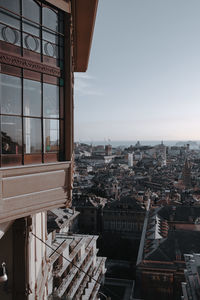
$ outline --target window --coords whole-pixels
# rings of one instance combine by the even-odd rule
[[[26,18],[24,18],[22,23],[23,27],[23,47],[36,52],[40,52],[40,28],[39,24],[41,24],[40,13],[40,8],[39,4],[35,1],[31,0],[23,0],[22,3],[22,15]]]
[[[50,6],[39,0],[18,0],[12,1],[0,0],[0,49],[19,57],[36,62],[39,66],[46,65],[44,69],[52,68],[54,72],[50,73],[43,71],[43,67],[37,72],[27,64],[27,69],[23,69],[12,65],[7,65],[1,64],[0,72],[0,117],[1,135],[0,158],[0,166],[40,163],[51,162],[63,160],[64,146],[63,136],[64,128],[64,82],[61,70],[63,66],[64,28],[64,19],[63,12]],[[48,74],[57,74],[52,76]]]
[[[20,46],[23,50],[23,56],[26,57],[33,58],[40,61],[56,65],[60,67],[63,66],[64,29],[64,21],[63,12],[62,12],[51,7],[38,0],[18,0],[12,1],[0,0],[0,6],[2,7],[0,10],[0,40],[19,47],[19,50],[11,48],[8,49],[19,53],[21,53]]]
[[[1,87],[0,91],[1,105],[0,109],[1,125],[1,166],[9,165],[15,165],[48,162],[62,160],[63,142],[60,138],[61,134],[61,128],[64,120],[59,111],[59,105],[63,100],[60,91],[64,88],[57,85],[49,84],[40,81],[36,81],[25,78],[17,77],[1,73],[0,76],[0,83]]]
[[[6,114],[17,115],[21,115],[21,78],[19,78],[12,76],[1,74],[0,75],[0,82],[1,88],[0,92],[1,100],[1,113]]]
[[[41,117],[41,108],[42,110],[41,101],[41,82],[39,82],[31,80],[24,79],[24,85],[23,83],[24,91],[24,107],[23,105],[24,111],[24,115],[27,116]]]

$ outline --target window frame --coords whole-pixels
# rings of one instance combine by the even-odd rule
[[[9,52],[18,52],[19,56],[21,53],[23,57],[27,58],[31,55],[33,59],[39,62],[42,62],[62,68],[64,64],[64,12],[50,5],[46,1],[41,1],[31,0],[40,6],[40,21],[39,23],[24,16],[22,11],[23,5],[23,0],[19,0],[20,4],[20,11],[21,12],[17,13],[8,9],[4,7],[0,6],[0,12],[6,13],[10,15],[10,18],[17,19],[19,22],[19,28],[16,28],[13,26],[3,22],[0,19],[0,27],[4,25],[5,30],[0,30],[1,31],[6,31],[7,28],[10,28],[13,32],[15,36],[14,42],[9,42],[6,36],[0,39],[0,42],[4,43],[9,44]],[[59,23],[59,16],[62,23],[62,32],[56,31],[48,27],[43,24],[43,8],[47,8],[52,11],[58,15],[58,25]],[[38,27],[39,31],[39,36],[27,31],[23,30],[23,26],[27,23],[30,27],[32,26]],[[43,38],[43,32],[50,32],[50,34],[55,35],[58,43],[53,43],[53,42]],[[28,44],[28,39],[30,38],[35,41],[35,52]],[[47,48],[49,44],[54,48],[53,52],[53,56],[48,54]],[[62,58],[60,55],[62,52]],[[15,44],[18,43],[18,45]]]
[[[21,78],[21,114],[6,114],[1,112],[0,116],[7,116],[20,117],[22,124],[22,154],[19,154],[22,156],[21,163],[12,164],[3,164],[2,158],[6,156],[13,156],[16,154],[3,154],[1,151],[1,161],[0,163],[1,167],[5,167],[9,165],[17,165],[36,164],[53,162],[64,161],[64,123],[65,121],[63,111],[60,110],[64,107],[64,87],[59,85],[59,78],[44,74],[26,70],[15,67],[10,67],[1,63],[1,74],[3,74],[19,78]],[[41,83],[41,117],[29,116],[25,115],[23,110],[24,96],[24,92],[23,85],[24,79],[29,80],[36,81]],[[26,118],[37,119],[41,121],[41,153],[25,153],[25,133],[24,122]],[[59,87],[59,114],[58,118],[47,118],[43,116],[43,84],[46,83],[51,84]],[[46,152],[44,148],[44,123],[46,119],[58,120],[59,124],[59,134],[58,151]],[[2,139],[1,141],[1,148],[2,146]],[[38,157],[41,156],[41,158]]]
[[[63,32],[59,34],[63,37],[62,50],[63,48],[62,66],[57,67],[54,58],[45,56],[42,52],[39,54],[30,50],[23,48],[22,42],[22,38],[19,46],[0,40],[0,49],[11,57],[18,57],[27,60],[28,64],[25,68],[21,67],[23,62],[19,60],[16,64],[15,61],[6,61],[6,59],[2,59],[0,64],[1,68],[1,73],[22,78],[22,79],[28,79],[56,85],[57,83],[59,86],[59,109],[60,107],[59,116],[59,148],[58,152],[52,153],[44,153],[44,143],[43,138],[44,134],[42,121],[42,160],[40,163],[45,163],[63,161],[70,161],[72,153],[73,145],[72,141],[73,139],[73,115],[71,115],[73,102],[73,98],[72,94],[73,88],[73,78],[71,82],[71,73],[68,73],[72,71],[72,58],[70,53],[71,41],[69,41],[70,29],[70,15],[64,14],[64,12],[50,5],[45,1],[42,2],[35,0],[35,2],[41,3],[41,10],[43,5],[48,7],[52,10],[63,14],[62,18]],[[13,15],[20,20],[21,27],[19,31],[21,37],[23,33],[22,26],[22,20],[26,20],[26,17],[10,11],[12,16]],[[23,155],[22,164],[16,164],[19,166],[26,164],[26,160],[24,158],[24,142],[22,147]],[[30,54],[31,56],[31,60],[35,62],[36,67],[29,65],[30,61]],[[3,166],[1,162],[0,167],[7,167],[10,165],[7,164]],[[63,69],[67,70],[67,74],[64,74],[62,70]],[[38,160],[28,162],[31,163],[38,163]],[[22,12],[22,0],[20,0],[21,9],[20,12]],[[41,23],[39,28],[46,28]],[[67,104],[65,101],[66,95],[68,98]],[[22,113],[22,125],[23,123],[23,111]],[[67,67],[64,62],[68,62]],[[68,118],[65,118],[66,114]],[[24,127],[23,129],[23,135],[24,133]],[[21,138],[24,140],[24,136]]]

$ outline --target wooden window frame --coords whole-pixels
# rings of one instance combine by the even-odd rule
[[[53,85],[58,86],[59,78],[47,75],[45,76],[41,73],[39,73],[28,70],[29,71],[15,67],[11,67],[0,63],[1,70],[1,74],[17,77],[22,79],[21,84],[21,100],[22,110],[20,115],[12,114],[0,114],[0,116],[7,116],[20,117],[22,121],[22,154],[18,155],[14,154],[8,154],[6,155],[1,153],[1,167],[5,167],[9,165],[18,165],[35,164],[55,162],[62,161],[64,160],[64,115],[60,108],[64,106],[64,96],[63,91],[64,87],[59,86],[59,117],[53,119],[59,121],[59,150],[54,152],[44,152],[44,136],[43,123],[45,119],[52,119],[53,118],[44,117],[43,114],[43,83],[49,83]],[[42,109],[40,117],[24,115],[23,108],[23,101],[24,101],[23,97],[24,93],[23,88],[23,83],[24,79],[26,79],[41,82],[41,94],[42,92],[41,101],[41,105]],[[34,153],[26,154],[25,151],[24,128],[24,125],[23,125],[25,118],[37,119],[41,119],[41,153]],[[15,164],[14,162],[10,164],[8,163],[3,163],[2,159],[4,158],[8,161],[12,156],[17,158],[17,156],[21,157],[21,164],[18,158]]]

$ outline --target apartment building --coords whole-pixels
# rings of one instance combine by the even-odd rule
[[[48,293],[49,299],[72,299],[83,300],[96,299],[100,285],[104,277],[106,271],[105,266],[106,257],[97,257],[98,250],[96,247],[96,242],[99,236],[93,235],[88,235],[72,234],[70,230],[76,225],[76,220],[79,213],[71,209],[63,209],[60,208],[51,210],[48,214],[48,227],[47,254],[49,267],[48,286]]]
[[[0,0],[0,87],[1,106],[0,113],[1,119],[0,180],[0,264],[5,262],[8,281],[0,285],[0,298],[5,300],[10,299],[20,300],[27,299],[47,299],[48,293],[49,260],[46,247],[47,235],[47,218],[46,211],[61,206],[70,207],[71,203],[73,160],[73,98],[74,72],[84,72],[87,68],[94,26],[98,0],[9,0]]]

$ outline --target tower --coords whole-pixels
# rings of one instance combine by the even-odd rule
[[[188,160],[187,158],[185,161],[185,162],[182,173],[183,184],[184,184],[186,188],[190,188],[191,186],[191,165],[189,161]]]

